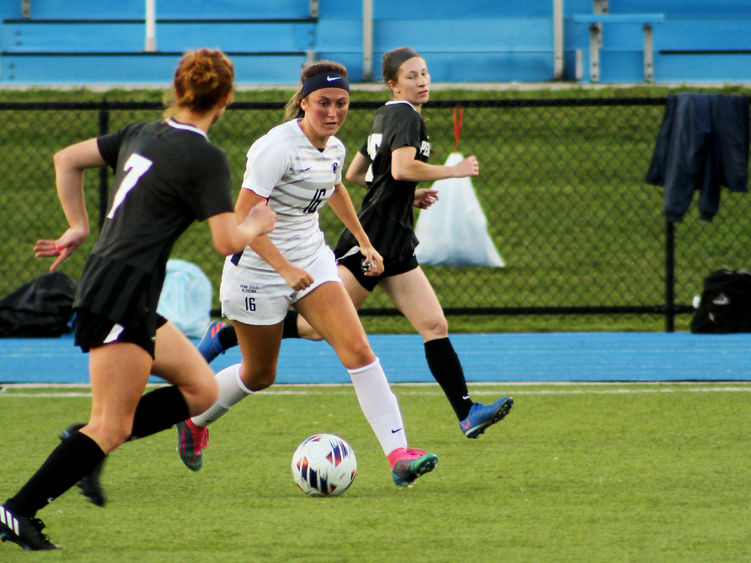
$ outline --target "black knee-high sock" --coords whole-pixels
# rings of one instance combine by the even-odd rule
[[[105,458],[105,454],[94,440],[76,430],[55,448],[44,463],[19,491],[15,496],[9,499],[6,503],[11,510],[19,514],[31,517],[39,510],[73,486],[83,477],[88,474]]]
[[[143,395],[138,404],[135,413],[132,433],[130,439],[136,439],[148,436],[169,428],[175,424],[187,419],[190,415],[187,403],[178,388],[174,386],[169,386],[152,391]]]
[[[289,310],[284,320],[283,333],[282,338],[300,338],[299,333],[297,325],[298,312],[294,310]]]
[[[468,415],[472,402],[469,396],[465,378],[461,364],[448,337],[425,342],[425,353],[428,365],[434,377],[443,390],[456,414],[459,420],[463,420]]]
[[[229,324],[220,330],[217,337],[222,346],[224,350],[226,350],[238,345],[238,341],[236,332],[234,326]]]

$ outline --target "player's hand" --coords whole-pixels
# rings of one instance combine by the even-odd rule
[[[88,232],[82,229],[68,228],[59,239],[55,240],[39,239],[34,246],[34,254],[36,258],[47,257],[56,257],[48,270],[53,273],[60,264],[78,248],[88,235]]]
[[[413,202],[413,206],[422,209],[426,209],[439,200],[438,190],[430,188],[419,188],[415,190],[415,194]]]
[[[384,270],[383,257],[371,246],[360,247],[360,252],[363,256],[362,264],[362,268],[365,276],[376,276],[381,274]]]
[[[298,291],[308,288],[314,282],[314,278],[306,271],[291,265],[283,271],[279,272],[282,276],[287,284],[295,290]]]
[[[475,176],[479,175],[479,164],[475,156],[470,156],[457,163],[454,167],[456,177],[462,177]]]
[[[257,236],[267,234],[273,230],[275,222],[275,213],[267,201],[265,202],[260,202],[252,208],[244,222],[254,227],[257,231]]]

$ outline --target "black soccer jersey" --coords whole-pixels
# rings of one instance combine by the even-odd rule
[[[114,191],[101,232],[82,273],[74,306],[87,309],[122,324],[143,323],[151,330],[154,325],[157,305],[165,276],[166,263],[174,243],[193,221],[206,219],[216,214],[233,211],[229,168],[225,154],[209,142],[204,132],[193,126],[169,120],[134,124],[97,139],[100,155],[115,171]]]
[[[358,217],[372,244],[385,259],[398,260],[410,257],[418,243],[414,230],[414,218],[412,208],[417,181],[396,181],[391,174],[392,151],[409,145],[417,148],[416,159],[426,163],[430,155],[430,145],[424,120],[411,104],[403,101],[387,102],[376,114],[370,134],[360,150],[371,162],[366,179],[368,186]],[[338,242],[335,252],[339,258],[358,243],[353,235],[345,229]]]

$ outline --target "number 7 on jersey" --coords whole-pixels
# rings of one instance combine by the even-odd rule
[[[111,208],[107,215],[107,219],[112,219],[120,205],[121,205],[129,193],[135,186],[139,180],[149,169],[154,162],[134,152],[128,159],[124,166],[125,175],[116,191]]]

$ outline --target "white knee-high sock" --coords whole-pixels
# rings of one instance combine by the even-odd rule
[[[246,387],[241,379],[240,374],[241,364],[237,363],[222,370],[215,375],[219,389],[217,402],[203,413],[190,419],[195,425],[205,427],[215,421],[228,412],[231,407],[249,395],[254,393]]]
[[[407,442],[403,421],[396,396],[392,392],[378,358],[374,362],[364,367],[348,370],[362,411],[374,432],[382,448],[385,455],[387,455],[397,448],[406,448]]]

